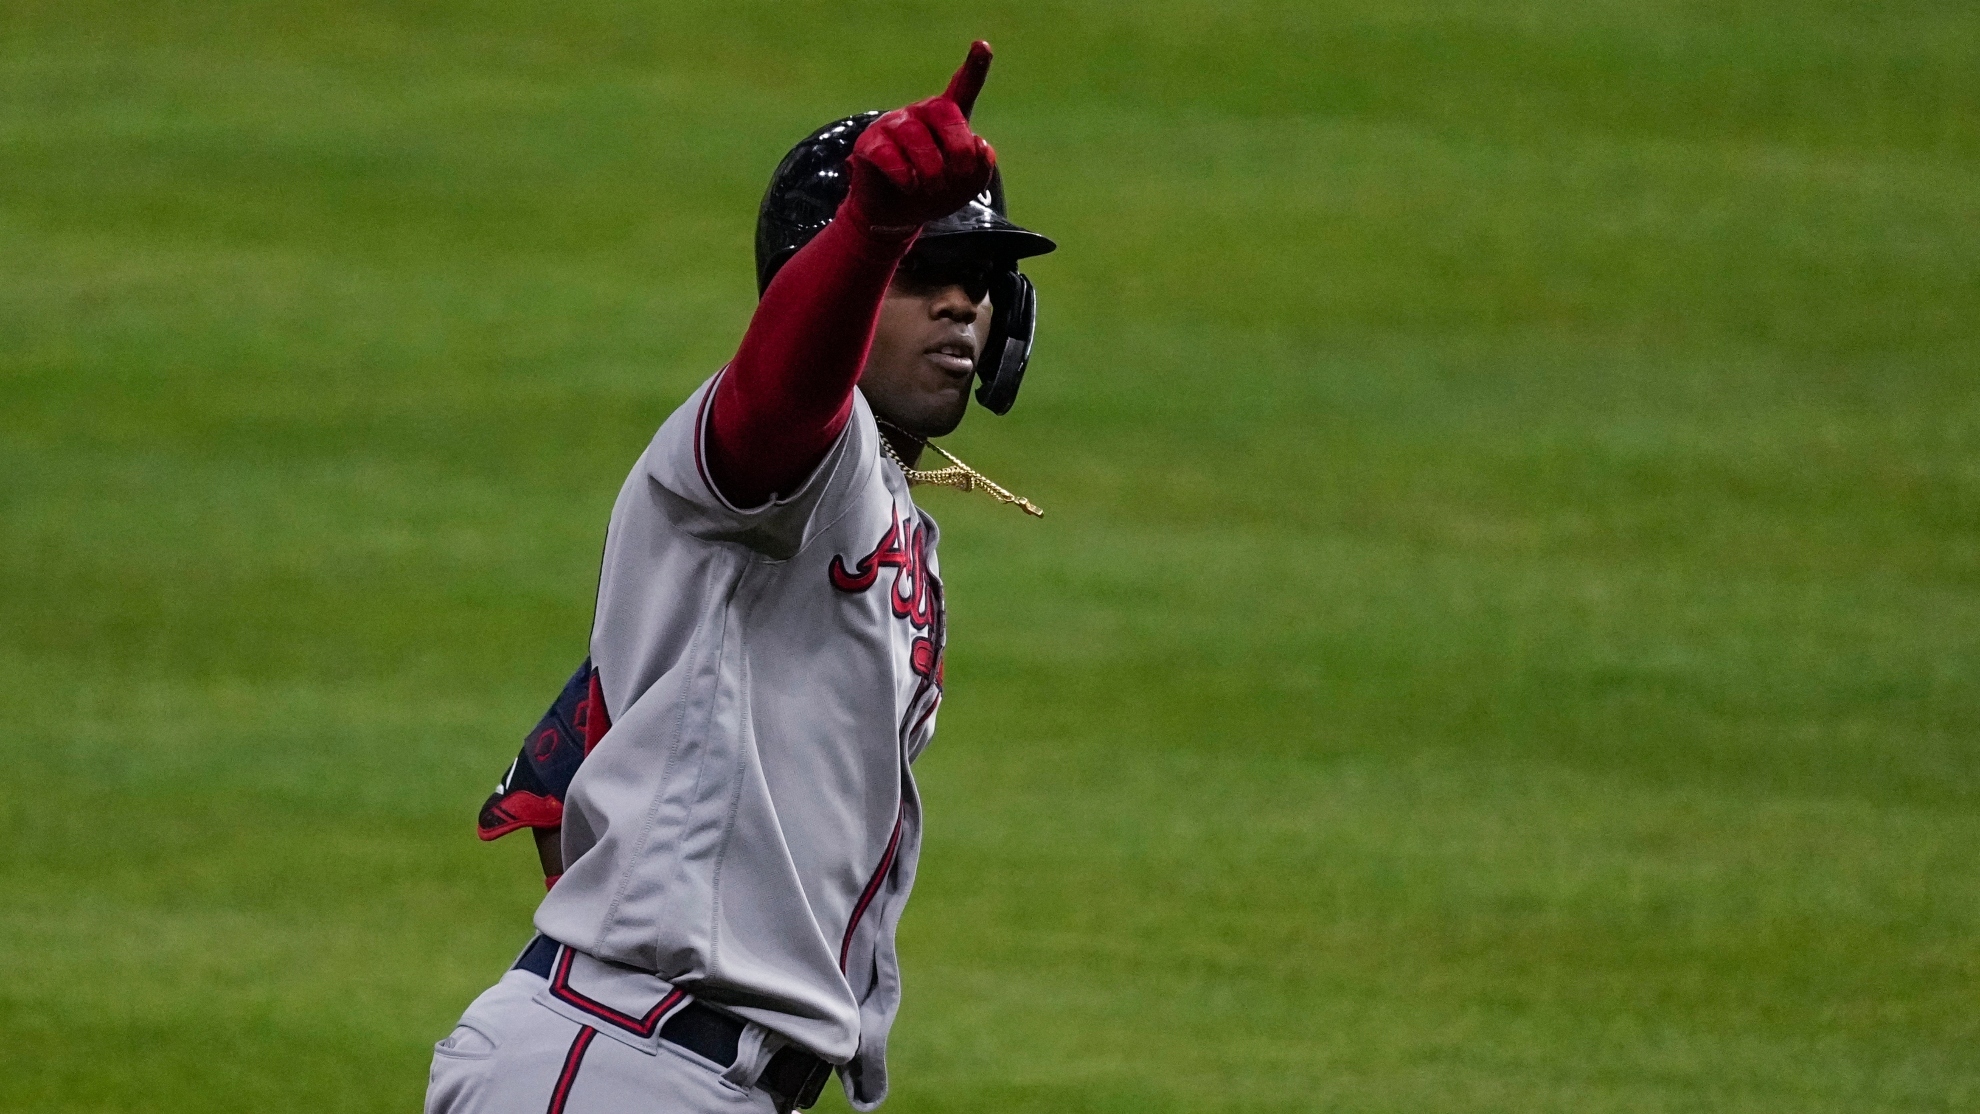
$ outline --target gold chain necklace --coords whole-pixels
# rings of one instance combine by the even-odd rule
[[[909,485],[930,485],[952,487],[964,491],[982,490],[998,502],[1012,504],[1034,517],[1043,517],[1044,511],[1029,500],[1013,493],[981,474],[941,447],[907,432],[889,422],[877,423],[901,434],[938,453],[949,462],[951,466],[933,470],[912,469],[904,462],[884,433],[880,436],[881,446],[886,456],[901,469]]]

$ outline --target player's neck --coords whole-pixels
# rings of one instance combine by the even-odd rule
[[[876,423],[881,434],[887,441],[902,464],[909,468],[917,467],[926,443],[926,439],[913,434],[885,419],[876,416]]]

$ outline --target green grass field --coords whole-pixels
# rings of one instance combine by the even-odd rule
[[[895,1037],[893,1112],[1882,1112],[1980,1109],[1980,8],[1952,2],[1502,0],[976,5],[445,0],[284,4],[6,0],[0,18],[0,696],[9,739],[0,791],[0,1109],[12,1111],[405,1111],[418,1107],[432,1042],[520,947],[540,888],[524,841],[475,842],[474,810],[584,648],[603,522],[619,483],[658,421],[730,352],[752,306],[751,221],[767,173],[790,143],[828,117],[936,92],[976,34],[1000,51],[976,120],[1002,154],[1016,216],[1064,245],[1030,268],[1043,289],[1043,334],[1023,404],[1005,421],[979,411],[951,443],[965,458],[1048,508],[1045,520],[937,491],[954,632],[942,735],[919,767],[930,819],[920,887],[902,929],[908,998]]]

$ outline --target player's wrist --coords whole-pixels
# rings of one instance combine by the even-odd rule
[[[886,258],[896,259],[905,254],[919,233],[922,224],[918,221],[904,221],[896,217],[878,215],[854,193],[849,193],[838,209],[833,223],[850,231],[855,249],[875,260]]]
[[[921,224],[903,224],[876,219],[860,204],[848,195],[825,233],[841,230],[840,249],[870,267],[882,267],[891,271],[921,234]]]

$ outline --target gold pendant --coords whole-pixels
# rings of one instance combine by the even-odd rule
[[[1011,492],[979,473],[952,454],[931,442],[923,441],[923,447],[932,449],[951,463],[949,467],[932,470],[913,469],[906,465],[883,433],[880,438],[884,453],[900,468],[910,486],[929,485],[950,487],[965,491],[981,490],[998,502],[1014,505],[1033,517],[1043,517],[1043,510],[1027,499]]]

